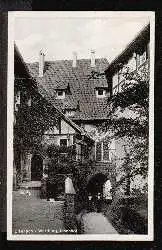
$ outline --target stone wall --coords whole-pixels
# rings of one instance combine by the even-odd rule
[[[86,178],[87,179],[87,183],[91,177],[99,173],[101,173],[105,175],[110,179],[113,178],[112,169],[112,163],[110,162],[95,162],[91,168],[90,166],[88,173],[89,171],[89,173]]]

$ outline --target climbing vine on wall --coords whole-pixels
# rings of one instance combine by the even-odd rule
[[[50,160],[49,162],[48,171],[49,178],[52,180],[55,180],[56,176],[60,174],[64,174],[65,175],[69,174],[73,175],[74,187],[79,189],[83,187],[87,175],[91,169],[90,169],[94,163],[90,160],[86,160],[86,162],[76,161],[76,149],[75,145],[69,146],[68,147],[64,146],[58,146],[54,144],[50,145],[49,145],[46,152]]]
[[[14,145],[17,146],[21,145],[21,150],[26,149],[32,149],[36,151],[37,151],[41,150],[42,142],[42,137],[45,131],[55,126],[58,126],[60,120],[60,116],[57,110],[55,110],[53,106],[49,103],[42,97],[39,94],[36,90],[32,90],[30,93],[31,101],[31,105],[29,106],[26,101],[28,97],[29,93],[25,87],[21,87],[21,102],[18,108],[15,112],[16,121],[14,125]]]
[[[129,67],[122,65],[119,66],[123,69],[121,73],[125,83],[121,87],[121,91],[109,97],[107,101],[107,121],[102,124],[102,126],[98,126],[98,131],[109,132],[108,141],[112,138],[118,139],[122,139],[126,140],[129,145],[129,152],[127,152],[127,156],[126,163],[124,162],[130,169],[129,175],[132,176],[139,174],[143,175],[144,177],[147,176],[148,166],[148,150],[149,128],[149,79],[150,81],[149,69],[145,67],[139,71],[132,72]],[[93,71],[92,77],[94,77],[94,73]]]

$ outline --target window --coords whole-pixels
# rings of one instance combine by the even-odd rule
[[[106,90],[101,88],[102,89],[97,89],[96,92],[96,96],[99,98],[106,97],[106,92],[107,94]]]
[[[57,99],[64,99],[65,97],[65,91],[63,90],[57,90]]]
[[[76,145],[76,161],[81,160],[82,159],[81,152],[81,145],[77,144]]]
[[[101,142],[97,142],[96,145],[96,161],[101,161],[102,157],[102,152],[101,154],[102,147],[101,146]]]
[[[57,94],[59,96],[63,96],[63,91],[58,91]]]
[[[102,90],[98,90],[98,95],[103,95],[103,90],[101,89]]]
[[[66,146],[67,148],[67,139],[60,139],[60,146]]]
[[[109,161],[109,146],[107,141],[104,141],[103,144],[103,160],[105,161]]]
[[[95,151],[96,158],[95,156],[96,160],[97,161],[109,161],[110,157],[109,159],[109,146],[107,142],[108,141],[104,141],[102,142],[97,142],[96,145],[96,153]]]

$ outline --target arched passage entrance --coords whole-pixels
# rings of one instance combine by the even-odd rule
[[[41,156],[36,154],[32,157],[31,164],[31,180],[34,181],[40,181],[42,177],[43,173],[43,160]]]
[[[87,192],[93,195],[97,195],[98,193],[103,194],[103,186],[107,180],[107,176],[101,173],[99,173],[97,174],[93,176],[92,176],[87,185]]]
[[[110,204],[112,200],[112,196],[111,192],[112,186],[111,182],[108,176],[102,173],[98,173],[91,177],[87,185],[88,201],[89,199],[88,206],[89,211],[96,211],[100,212],[106,206]]]

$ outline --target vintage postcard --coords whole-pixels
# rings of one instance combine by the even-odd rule
[[[29,12],[17,12],[8,13],[8,71],[7,136],[7,236],[8,240],[93,241],[153,241],[153,227],[154,141],[154,28],[154,12],[145,11],[123,12]]]

